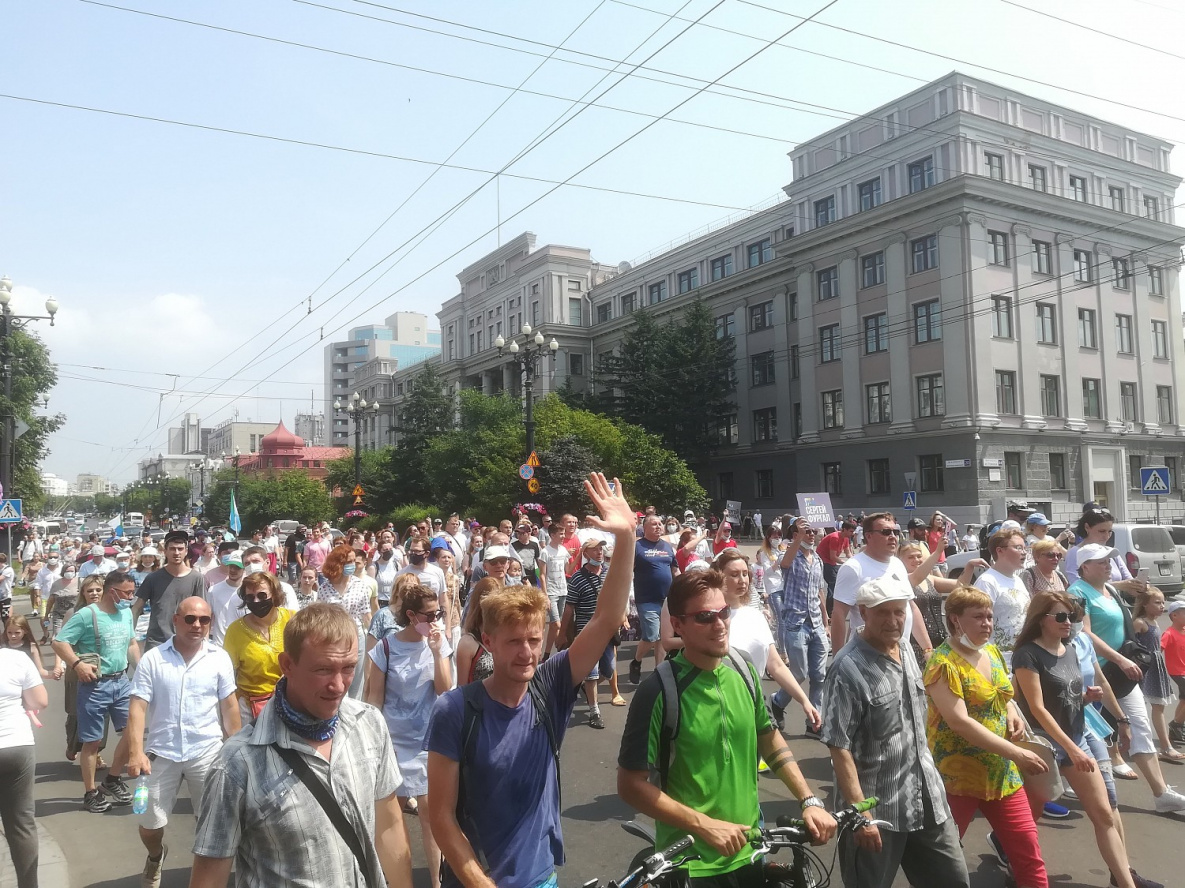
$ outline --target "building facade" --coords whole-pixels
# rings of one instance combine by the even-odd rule
[[[310,412],[304,413],[296,413],[294,432],[308,444],[314,446],[325,446],[325,415],[321,413]]]
[[[209,430],[208,436],[203,436],[205,441],[204,454],[210,457],[228,459],[237,452],[242,455],[253,453],[259,450],[262,440],[276,427],[270,422],[239,421],[233,419],[226,420]]]
[[[261,440],[258,452],[239,458],[239,471],[246,477],[266,477],[289,471],[301,471],[313,478],[322,479],[328,475],[328,463],[332,460],[351,455],[350,448],[309,446],[301,438],[290,431],[281,422]]]
[[[41,472],[41,486],[43,493],[48,496],[63,497],[68,494],[69,486],[66,480],[48,472]]]

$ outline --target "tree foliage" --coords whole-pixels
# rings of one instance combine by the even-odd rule
[[[539,453],[541,464],[535,476],[540,481],[541,491],[535,499],[542,502],[553,515],[569,512],[580,515],[590,512],[591,504],[582,484],[590,472],[598,470],[601,464],[592,450],[581,444],[577,435],[566,435],[556,439],[548,448]]]
[[[189,514],[191,508],[190,495],[191,489],[188,481],[183,478],[169,478],[161,481],[137,482],[128,488],[119,499],[121,509],[126,505],[126,511],[136,511],[153,516],[153,520],[158,522],[164,516],[177,516]]]
[[[47,444],[49,436],[65,423],[63,414],[43,415],[34,412],[38,402],[49,394],[57,382],[57,372],[47,348],[37,334],[13,328],[7,340],[11,355],[9,360],[11,379],[11,404],[6,400],[0,388],[0,417],[12,413],[29,426],[29,430],[15,441],[12,489],[4,491],[4,496],[23,498],[25,511],[38,511],[44,497],[41,481],[40,465],[50,453]]]
[[[289,519],[308,524],[332,518],[336,512],[328,490],[322,481],[311,477],[302,471],[294,470],[257,477],[240,476],[236,498],[244,534],[278,520]],[[215,525],[226,525],[229,519],[230,492],[233,485],[233,470],[225,469],[216,473],[212,486],[208,486],[204,518],[207,523]]]

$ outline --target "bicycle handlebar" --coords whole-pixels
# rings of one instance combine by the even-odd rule
[[[806,844],[812,840],[804,819],[783,815],[777,818],[777,827],[770,829],[751,829],[749,835],[751,845],[756,848],[767,846],[771,849]],[[863,814],[871,810],[878,802],[877,797],[869,797],[862,801],[848,806],[832,814],[838,825],[838,832],[853,828],[859,823]]]

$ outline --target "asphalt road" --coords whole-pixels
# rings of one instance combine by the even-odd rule
[[[95,816],[81,809],[82,788],[77,766],[64,760],[64,719],[61,683],[49,681],[50,709],[40,717],[45,727],[37,731],[36,811],[43,833],[42,888],[137,888],[145,854],[137,836],[136,819],[128,806]],[[562,750],[564,829],[568,860],[559,877],[562,885],[579,886],[587,880],[619,878],[642,843],[621,830],[620,823],[634,814],[616,795],[616,755],[627,709],[607,706],[608,694],[601,694],[606,730],[588,728],[584,705],[579,703]],[[1148,813],[1151,796],[1143,781],[1120,781],[1121,806],[1132,864],[1141,872],[1173,886],[1183,884],[1172,877],[1184,827],[1175,816]],[[1070,820],[1040,822],[1040,837],[1052,884],[1061,888],[1108,885],[1108,875],[1096,848],[1092,828],[1075,802],[1068,802],[1072,812]],[[183,793],[165,836],[170,851],[162,884],[166,888],[187,886],[194,824],[192,803]],[[831,769],[824,746],[802,736],[802,718],[787,712],[787,736],[809,782],[830,806],[834,805]],[[986,841],[987,824],[981,817],[974,822],[963,841],[974,888],[1000,888],[1005,878]],[[762,775],[759,787],[767,820],[799,809],[779,780]],[[409,817],[417,888],[429,888],[417,817]],[[0,888],[14,885],[6,852],[0,850]],[[1168,782],[1185,784],[1185,766],[1164,764]],[[633,687],[623,678],[621,691],[629,699]],[[830,866],[833,845],[820,850]],[[54,864],[59,849],[67,865]],[[622,654],[631,655],[632,645],[626,644]],[[908,885],[901,876],[894,887]]]

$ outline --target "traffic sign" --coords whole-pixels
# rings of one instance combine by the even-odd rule
[[[538,468],[541,464],[538,457],[536,452],[532,451],[527,460],[527,465],[533,468]]]
[[[22,521],[22,500],[18,499],[7,499],[0,502],[0,524],[9,523],[16,523]]]
[[[533,494],[537,494],[540,489],[540,484],[538,479],[532,478],[527,482],[527,487],[529,492]]]
[[[916,490],[916,472],[904,472],[905,485],[905,489],[910,490]]]
[[[359,484],[354,487],[352,495],[356,497],[364,496],[364,491],[363,487]]]
[[[904,498],[903,509],[909,511],[915,510],[917,506],[917,496],[915,491],[911,490],[904,492]]]
[[[1146,496],[1164,496],[1170,493],[1170,484],[1168,468],[1163,466],[1153,466],[1151,467],[1141,467],[1141,493]]]
[[[527,464],[520,465],[518,472],[521,479],[529,481],[534,477],[535,470],[531,465]]]

